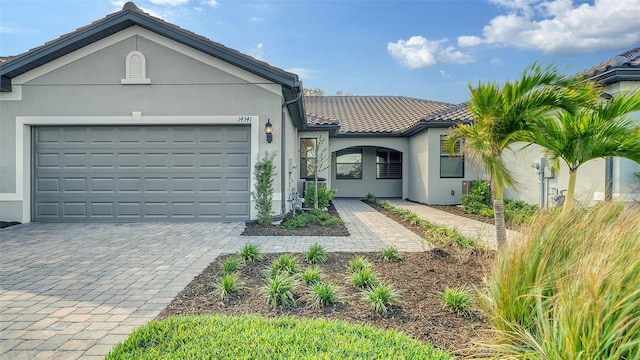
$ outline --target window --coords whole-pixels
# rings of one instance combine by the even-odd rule
[[[362,149],[358,148],[353,148],[351,149],[342,150],[336,152],[336,179],[362,179]]]
[[[314,169],[316,158],[316,138],[301,138],[300,141],[300,178],[304,179],[305,178],[314,176]]]
[[[445,141],[446,135],[440,135],[440,146],[441,150],[440,161],[440,178],[464,178],[464,158],[462,152],[462,140],[458,141],[455,146],[455,150],[454,155],[450,155],[449,151],[445,145]]]
[[[376,149],[377,173],[377,179],[402,179],[402,153],[397,151],[382,149]]]

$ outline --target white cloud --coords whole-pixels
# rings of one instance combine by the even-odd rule
[[[640,40],[640,0],[594,0],[593,4],[584,2],[576,4],[571,0],[491,0],[489,1],[509,8],[509,13],[495,17],[484,27],[482,42],[502,46],[511,46],[523,49],[530,49],[552,54],[576,54],[635,46]],[[458,38],[459,46],[470,43],[471,36],[462,36]]]
[[[432,41],[420,36],[413,36],[407,40],[399,40],[394,43],[388,43],[387,50],[393,57],[403,65],[412,69],[428,67],[443,63],[468,63],[476,60],[472,56],[463,53],[452,46],[444,46],[449,41],[446,39]]]
[[[480,37],[474,36],[459,36],[458,38],[457,36],[458,46],[463,47],[468,47],[480,45],[483,41]]]
[[[189,0],[148,0],[152,3],[156,5],[160,5],[175,6],[183,5],[187,3],[188,3]]]
[[[502,59],[498,58],[493,58],[490,60],[490,64],[494,66],[501,66],[505,63],[504,62]]]
[[[209,0],[201,2],[204,5],[208,5],[214,7],[220,6],[219,5],[219,3],[215,0]]]
[[[256,16],[250,18],[251,23],[252,22],[259,22],[263,20],[263,18],[259,17],[254,17]]]
[[[293,68],[286,69],[287,72],[290,72],[296,74],[303,80],[313,79],[317,73],[317,71],[309,69],[297,67]]]
[[[15,31],[14,29],[3,25],[0,25],[0,33],[6,33],[4,34],[10,33],[14,33]]]
[[[251,56],[259,60],[264,60],[264,45],[261,41],[260,43],[254,45],[251,50],[250,53]]]
[[[438,71],[443,78],[448,79],[452,79],[452,77],[449,73],[442,69]]]

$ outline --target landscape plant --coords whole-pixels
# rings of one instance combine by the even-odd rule
[[[482,180],[478,180],[473,183],[472,188],[468,194],[462,195],[460,201],[463,206],[463,210],[465,213],[476,214],[480,214],[481,211],[485,209],[491,209],[492,205],[492,197],[490,187],[490,182]]]
[[[257,219],[260,225],[269,225],[272,221],[272,203],[274,190],[273,185],[275,174],[275,166],[273,161],[276,155],[266,152],[262,160],[257,161],[254,167],[254,171],[255,191],[252,192],[252,196],[255,202],[255,206],[257,211]]]
[[[336,305],[338,303],[342,300],[342,297],[337,286],[334,284],[326,282],[317,282],[312,285],[308,296],[311,300],[315,307],[320,308]]]
[[[401,298],[398,292],[394,289],[392,285],[388,284],[378,284],[370,288],[365,291],[365,296],[373,310],[377,313],[381,314],[387,312],[388,306],[396,304],[400,302]]]
[[[326,212],[321,210],[312,210],[310,211],[305,211],[296,216],[288,218],[281,224],[282,227],[291,230],[296,230],[304,228],[310,223],[318,224],[322,226],[329,227],[342,223],[341,219]]]
[[[464,316],[469,316],[472,312],[472,307],[474,303],[474,297],[472,292],[468,288],[463,286],[458,286],[452,287],[446,286],[442,294],[443,307],[450,310],[458,313]]]
[[[383,259],[383,260],[391,262],[401,261],[401,256],[397,249],[393,246],[389,246],[383,250],[381,255]]]
[[[298,271],[298,266],[297,261],[294,255],[290,254],[283,254],[276,258],[271,265],[270,271],[270,275],[273,277],[279,274],[283,274],[287,276],[295,275]]]
[[[363,290],[371,288],[378,284],[377,275],[372,267],[364,267],[357,271],[353,272],[350,276],[351,281],[354,286],[358,289]]]
[[[237,273],[240,269],[243,263],[243,259],[239,256],[233,255],[235,256],[230,256],[226,258],[223,262],[221,266],[221,270],[223,274],[223,275]]]
[[[258,260],[262,257],[262,253],[260,248],[258,245],[250,243],[246,243],[241,250],[239,256],[247,263],[252,263],[257,260]]]
[[[317,189],[315,183],[309,183],[307,186],[305,196],[305,205],[313,204],[312,209],[323,209],[328,207],[336,192],[336,189],[329,189],[326,183],[320,183]]]
[[[372,265],[370,261],[366,258],[361,256],[356,256],[350,260],[348,264],[349,270],[351,273],[355,273],[361,270],[366,269],[372,269]]]
[[[571,113],[575,113],[580,105],[591,99],[592,93],[580,78],[563,76],[553,65],[544,67],[534,63],[522,73],[519,79],[502,83],[480,83],[476,86],[469,85],[470,99],[467,107],[473,116],[473,123],[461,123],[451,129],[446,140],[446,145],[453,156],[460,143],[466,161],[477,167],[481,174],[488,177],[491,183],[497,242],[499,249],[506,244],[506,229],[504,221],[504,206],[503,197],[505,188],[512,188],[517,185],[514,175],[502,160],[502,153],[518,141],[526,141],[529,129],[535,131],[532,124],[539,119],[548,116],[558,109],[564,109]]]
[[[222,275],[219,280],[215,285],[215,290],[219,297],[223,300],[227,298],[231,294],[240,290],[243,286],[242,282],[235,271],[234,273],[227,273]]]
[[[313,264],[321,264],[327,262],[327,253],[324,247],[320,243],[315,243],[309,248],[305,254],[305,258],[308,263]]]
[[[322,274],[320,268],[317,266],[312,266],[304,271],[301,275],[301,278],[303,282],[307,285],[312,285],[318,283],[322,280]]]
[[[481,293],[480,302],[497,335],[489,350],[503,358],[517,359],[640,359],[640,256],[640,209],[623,209],[621,204],[603,203],[588,209],[555,209],[547,214],[542,214],[519,240],[508,245],[499,253],[492,269],[485,279],[485,288]]]
[[[354,324],[341,321],[321,319],[306,319],[287,317],[266,318],[255,315],[233,316],[182,316],[152,321],[138,328],[124,341],[113,348],[106,357],[107,360],[130,359],[150,360],[163,359],[358,359],[397,359],[454,360],[453,356],[428,344],[424,344],[398,331],[378,329],[366,324]]]
[[[286,307],[296,306],[296,301],[294,291],[296,283],[295,278],[285,273],[278,273],[273,276],[266,279],[266,285],[261,290],[263,294],[266,294],[267,298],[267,303],[275,309],[279,306]]]

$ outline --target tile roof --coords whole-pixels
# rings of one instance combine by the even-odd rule
[[[640,47],[637,47],[616,56],[611,59],[590,68],[580,73],[580,75],[598,82],[606,84],[627,80],[640,80]]]
[[[449,121],[452,125],[463,120],[471,119],[466,107],[467,106],[398,96],[304,96],[307,125],[326,125],[339,123],[340,127],[339,134],[400,134],[404,131],[420,123]]]

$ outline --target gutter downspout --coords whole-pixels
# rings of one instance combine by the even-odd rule
[[[281,127],[282,131],[281,148],[281,212],[284,215],[286,212],[286,183],[285,178],[286,174],[285,170],[286,162],[285,156],[286,144],[286,137],[285,108],[289,105],[294,103],[298,101],[302,98],[302,88],[294,100],[287,101],[283,101],[281,108]],[[295,87],[300,85],[300,81],[295,81],[293,85],[295,90]]]

